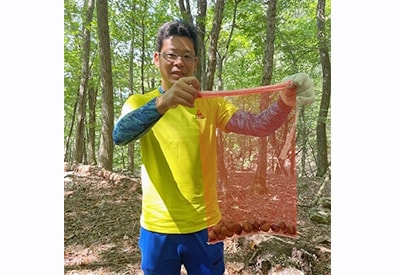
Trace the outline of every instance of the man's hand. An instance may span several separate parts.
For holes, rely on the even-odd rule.
[[[178,80],[163,94],[157,98],[156,106],[159,112],[163,114],[171,108],[175,108],[180,105],[192,108],[194,107],[194,102],[198,95],[198,90],[199,92],[201,86],[197,78],[191,76],[189,77],[183,77]]]
[[[290,80],[293,82],[295,90],[290,88],[285,91],[280,92],[281,99],[286,105],[291,106],[295,106],[296,102],[299,106],[308,105],[312,104],[315,99],[315,94],[312,80],[307,74],[303,73],[297,73],[283,78],[282,82]]]

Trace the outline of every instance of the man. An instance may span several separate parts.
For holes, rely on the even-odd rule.
[[[116,123],[113,135],[114,142],[118,145],[123,145],[140,138],[142,158],[142,189],[143,195],[139,246],[142,254],[142,268],[145,274],[180,274],[182,263],[189,274],[224,274],[223,242],[208,244],[207,228],[216,224],[222,219],[218,205],[216,184],[217,180],[217,148],[216,129],[220,127],[223,131],[258,136],[265,136],[273,132],[281,126],[294,106],[300,92],[306,92],[313,98],[312,82],[306,74],[297,74],[290,77],[297,86],[297,96],[296,89],[280,93],[280,99],[258,115],[245,112],[221,98],[198,98],[200,83],[193,75],[199,61],[197,56],[198,52],[197,36],[194,27],[182,21],[173,21],[160,26],[156,43],[157,49],[153,56],[153,60],[161,75],[161,85],[156,89],[143,95],[134,95],[128,98],[123,107],[121,116]]]

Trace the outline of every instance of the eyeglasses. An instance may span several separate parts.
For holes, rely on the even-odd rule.
[[[164,59],[168,62],[173,63],[177,61],[179,57],[183,60],[182,61],[188,64],[192,63],[196,60],[196,56],[194,56],[190,54],[184,54],[183,56],[176,53],[170,52],[159,52]]]

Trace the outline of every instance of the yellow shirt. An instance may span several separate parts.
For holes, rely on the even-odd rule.
[[[192,233],[216,224],[220,221],[221,215],[218,205],[216,184],[217,180],[217,148],[216,129],[219,128],[223,130],[231,117],[239,108],[220,98],[203,99],[199,98],[195,103],[195,108],[188,108],[179,106],[166,112],[156,124],[140,139],[142,158],[142,186],[143,194],[141,224],[147,230],[163,233]],[[158,89],[144,95],[134,95],[129,97],[123,108],[123,113],[140,107],[156,96],[160,95]]]

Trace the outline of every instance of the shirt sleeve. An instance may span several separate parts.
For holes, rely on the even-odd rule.
[[[132,111],[128,112],[119,119],[116,124],[113,131],[113,140],[116,145],[125,145],[134,140],[138,139],[148,132],[151,128],[162,116],[158,111],[156,107],[156,98],[153,98],[147,103],[141,107]]]
[[[264,137],[270,135],[275,131],[284,123],[292,109],[292,107],[286,105],[280,99],[275,102],[266,109],[261,112],[262,113],[256,114],[252,113],[241,110],[236,111],[226,126],[226,130],[233,133],[249,135],[260,137]]]

